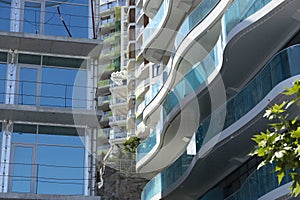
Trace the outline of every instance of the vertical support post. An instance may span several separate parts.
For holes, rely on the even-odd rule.
[[[13,129],[13,125],[11,121],[5,121],[2,126],[3,134],[2,144],[1,153],[1,158],[0,173],[1,179],[0,184],[1,188],[1,192],[4,193],[8,192],[9,172],[10,163],[11,143],[11,137]]]
[[[84,150],[84,195],[87,196],[89,195],[89,162],[90,164],[89,159],[90,142],[90,136],[89,131],[86,127],[85,131],[84,144],[85,149]]]
[[[35,189],[35,194],[38,194],[38,190],[39,176],[39,164],[36,164],[36,180],[35,187],[36,191]]]
[[[96,176],[97,172],[96,171],[97,163],[97,159],[96,155],[97,151],[96,145],[97,137],[97,131],[94,127],[91,131],[92,135],[91,134],[92,139],[91,143],[91,151],[92,149],[91,156],[91,188],[91,195],[94,196],[96,195]]]
[[[96,91],[98,80],[98,66],[97,59],[93,58],[90,58],[88,61],[88,74],[87,81],[88,79],[87,87],[88,85],[87,92],[87,104],[88,104],[87,108],[88,108],[91,110],[96,110],[97,108],[97,96]]]
[[[13,104],[15,103],[16,95],[16,88],[17,64],[14,63],[17,63],[17,55],[16,51],[9,50],[9,58],[7,68],[6,80],[7,79],[6,89],[5,104]]]
[[[96,35],[94,31],[94,27],[95,29],[94,25],[93,16],[94,18],[93,13],[94,15],[93,8],[94,10],[93,0],[90,0],[89,3],[89,10],[88,25],[88,38],[91,39],[95,39],[95,35]]]
[[[41,4],[40,19],[40,30],[39,30],[41,34],[44,34],[44,30],[45,16],[45,11],[46,13],[45,6],[45,1],[42,1]]]
[[[86,106],[87,110],[93,110],[93,102],[92,102],[94,97],[93,94],[93,76],[93,70],[94,66],[93,59],[91,59],[91,58],[87,60],[87,65],[86,67],[87,71],[87,75],[86,79],[87,81],[86,86],[87,84],[86,93]]]
[[[22,12],[21,14],[22,8],[21,10],[22,6],[21,0],[13,0],[11,1],[11,5],[10,22],[10,31],[13,32],[21,32],[21,18]]]

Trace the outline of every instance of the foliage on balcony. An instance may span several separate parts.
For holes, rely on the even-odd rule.
[[[127,152],[132,153],[136,153],[136,150],[138,146],[141,142],[141,138],[140,138],[136,136],[132,137],[128,139],[124,142],[123,143],[124,147],[124,151]]]
[[[98,86],[99,88],[104,87],[105,87],[109,86],[110,82],[110,80],[108,79],[106,80],[102,80],[98,81]]]

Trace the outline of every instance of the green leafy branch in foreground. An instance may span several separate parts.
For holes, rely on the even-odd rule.
[[[274,170],[277,174],[278,181],[279,185],[284,177],[290,175],[292,179],[292,184],[290,188],[294,196],[298,196],[300,192],[300,173],[299,169],[300,163],[300,146],[299,142],[300,136],[300,123],[299,116],[291,117],[286,110],[294,104],[298,107],[300,107],[300,84],[299,80],[296,80],[291,88],[286,88],[286,91],[282,93],[293,98],[291,100],[282,102],[281,104],[275,104],[270,108],[266,110],[264,117],[271,121],[270,127],[266,131],[256,135],[251,139],[258,144],[250,155],[252,156],[256,155],[263,158],[263,160],[258,167],[259,168],[269,163],[275,162],[276,165]]]

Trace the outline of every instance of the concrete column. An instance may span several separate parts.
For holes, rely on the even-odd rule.
[[[8,175],[9,171],[11,146],[11,138],[13,130],[13,125],[11,121],[5,121],[2,126],[3,134],[2,144],[1,153],[1,158],[0,173],[1,179],[0,184],[1,188],[1,192],[8,192],[9,174]]]

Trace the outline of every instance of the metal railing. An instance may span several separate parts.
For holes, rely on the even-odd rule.
[[[127,138],[127,132],[117,132],[112,131],[111,130],[110,135],[109,139],[111,140],[114,139]]]
[[[12,192],[24,192],[24,189],[27,188],[29,193],[38,194],[45,192],[45,187],[47,187],[46,191],[50,193],[61,187],[64,187],[63,191],[67,194],[80,195],[84,195],[83,187],[85,181],[90,179],[84,178],[84,170],[91,167],[75,166],[66,166],[35,163],[37,164],[27,163],[18,163],[5,163],[11,165],[13,170],[8,174],[4,175],[0,175],[8,178],[11,182],[13,187],[11,188]],[[21,172],[16,169],[20,169],[21,168],[25,170]],[[59,173],[54,173],[54,171],[59,171]]]
[[[114,98],[110,100],[110,104],[113,105],[118,104],[122,104],[127,102],[125,98]]]
[[[43,82],[36,81],[14,80],[0,79],[0,83],[6,84],[11,83],[15,86],[15,91],[11,92],[7,92],[4,88],[0,92],[0,96],[4,97],[3,101],[0,100],[0,103],[25,105],[47,106],[52,107],[77,108],[87,108],[88,103],[91,103],[95,100],[89,99],[88,100],[87,93],[90,90],[95,90],[94,88],[90,87],[76,85],[55,83]]]
[[[109,117],[109,122],[111,123],[115,123],[119,121],[123,121],[127,119],[127,116],[125,115],[120,115],[118,116],[113,116]]]

